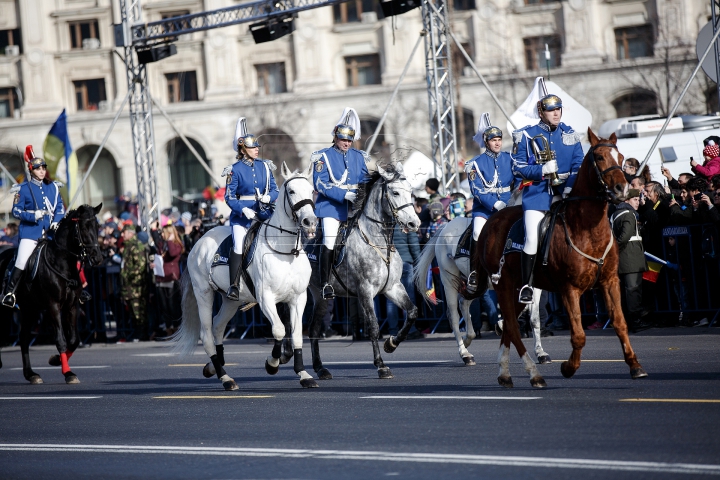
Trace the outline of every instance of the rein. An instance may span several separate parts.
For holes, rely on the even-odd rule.
[[[298,226],[297,231],[292,231],[273,225],[268,222],[262,222],[265,227],[264,235],[268,248],[275,253],[285,255],[294,255],[296,258],[302,251],[302,227]],[[270,245],[267,236],[267,227],[273,228],[283,233],[291,234],[296,236],[295,247],[289,252],[282,252],[275,249]],[[291,204],[287,186],[291,181],[299,179],[304,179],[304,177],[293,177],[285,181],[284,190],[283,211],[287,216],[291,216],[296,223],[298,222],[298,217],[296,212],[304,206],[310,205],[314,211],[315,205],[312,199],[304,199],[297,202],[295,204]],[[291,210],[291,214],[288,214],[286,205],[289,205]]]

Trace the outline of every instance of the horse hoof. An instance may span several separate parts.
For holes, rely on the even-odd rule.
[[[530,382],[532,387],[539,388],[544,388],[548,387],[543,377],[539,376],[531,378]]]
[[[203,375],[205,378],[209,378],[213,377],[216,373],[215,369],[212,363],[207,363],[203,369]]]
[[[393,374],[392,374],[390,369],[387,367],[383,367],[378,369],[378,374],[380,379],[390,379],[394,378]]]
[[[58,367],[56,366],[61,366],[61,362],[60,357],[59,355],[53,355],[49,357],[48,364],[51,366]]]
[[[550,355],[543,355],[538,357],[538,363],[541,364],[548,364],[553,362],[549,356]]]
[[[474,361],[474,356],[470,355],[469,356],[463,357],[462,358],[463,362],[464,361],[465,366],[475,366],[476,364],[475,359]]]
[[[648,375],[645,370],[641,367],[636,367],[638,368],[631,369],[631,375],[632,379],[636,379],[648,377]]]
[[[304,379],[300,380],[300,383],[303,388],[318,388],[319,386],[317,382],[313,379],[311,378],[307,378],[309,379]]]
[[[387,353],[392,353],[396,350],[397,346],[392,342],[393,336],[390,336],[385,340],[384,345],[384,351]]]
[[[265,365],[265,369],[268,374],[273,375],[277,374],[279,370],[279,366],[273,367],[266,359]]]
[[[499,376],[498,378],[498,382],[500,386],[507,388],[512,388],[514,387],[512,379],[510,376]]]
[[[65,377],[66,384],[80,384],[80,382],[78,378],[72,371],[68,371],[65,375],[64,373]]]
[[[35,385],[42,384],[44,383],[42,379],[39,375],[35,374],[26,379],[30,382],[30,383]]]
[[[332,374],[325,368],[321,368],[318,372],[317,370],[318,378],[321,380],[329,380],[333,378]]]
[[[238,390],[239,388],[235,381],[232,379],[230,380],[222,383],[223,386],[226,391],[231,391]]]
[[[568,361],[564,361],[561,365],[561,374],[566,378],[570,378],[575,374],[576,370],[571,365]]]

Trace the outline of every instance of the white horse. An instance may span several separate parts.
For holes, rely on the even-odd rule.
[[[312,165],[302,173],[291,173],[284,162],[281,172],[286,181],[281,186],[274,214],[259,229],[256,250],[248,271],[255,288],[255,296],[251,293],[244,280],[240,283],[240,301],[231,301],[223,294],[222,306],[216,316],[211,317],[215,290],[226,292],[230,284],[228,265],[211,266],[218,247],[232,232],[229,226],[214,227],[200,239],[189,254],[187,268],[182,280],[182,321],[179,329],[170,339],[176,343],[175,352],[181,354],[191,354],[199,337],[211,362],[205,366],[203,373],[207,378],[216,373],[226,390],[238,390],[237,384],[224,370],[223,337],[227,323],[243,304],[257,303],[271,323],[276,346],[266,361],[266,370],[271,374],[278,373],[281,343],[286,331],[276,309],[276,304],[285,302],[289,311],[292,341],[295,361],[294,367],[302,386],[306,388],[319,386],[305,370],[302,359],[302,316],[307,300],[307,289],[311,274],[311,266],[301,244],[301,229],[311,238],[315,234],[317,219],[314,212],[312,177]]]
[[[471,321],[470,308],[472,301],[465,300],[459,303],[466,326],[466,334],[462,335],[459,329],[459,316],[458,312],[459,294],[457,287],[458,279],[462,277],[467,278],[470,271],[470,259],[466,257],[455,259],[456,249],[461,236],[473,219],[464,217],[456,217],[437,232],[425,245],[422,252],[415,265],[414,278],[418,291],[424,292],[426,288],[426,276],[433,259],[437,258],[442,283],[444,289],[449,320],[458,345],[460,355],[464,363],[469,366],[476,364],[473,356],[467,349],[476,335]],[[549,355],[543,350],[540,339],[539,300],[542,290],[534,288],[534,300],[531,310],[531,322],[535,339],[535,350],[539,363],[552,363]],[[478,282],[485,282],[488,278],[478,278]]]

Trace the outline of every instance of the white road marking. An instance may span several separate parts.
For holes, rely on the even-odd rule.
[[[81,369],[95,369],[110,368],[110,365],[94,366],[80,366],[72,365],[70,370]],[[46,366],[42,367],[33,367],[33,370],[53,370],[60,369],[60,366]],[[22,367],[14,367],[9,370],[22,370]]]
[[[176,357],[177,355],[173,353],[148,353],[146,354],[133,354],[130,356],[139,357]],[[229,355],[244,354],[266,354],[268,351],[225,351],[224,354],[225,356]],[[203,351],[192,353],[192,355],[198,355],[207,356],[207,354]]]
[[[465,400],[534,400],[541,399],[544,397],[518,397],[496,396],[436,396],[414,395],[375,395],[373,396],[364,396],[358,398],[365,399],[442,399]]]
[[[0,397],[0,400],[76,400],[95,399],[102,398],[102,396],[18,396],[16,397]]]
[[[0,451],[15,451],[96,453],[109,454],[113,453],[138,454],[221,456],[318,459],[329,460],[356,460],[372,462],[383,461],[411,463],[454,464],[507,466],[537,469],[542,468],[583,469],[611,471],[626,471],[664,473],[720,475],[720,465],[679,463],[605,460],[591,459],[485,455],[471,455],[444,453],[396,453],[376,451],[332,450],[215,447],[124,445],[82,445],[48,444],[0,444]]]
[[[401,360],[397,360],[395,361],[384,361],[385,364],[421,364],[444,363],[450,363],[454,361],[450,360],[409,360],[405,361]],[[336,362],[323,362],[323,365],[367,365],[371,361],[338,361]]]

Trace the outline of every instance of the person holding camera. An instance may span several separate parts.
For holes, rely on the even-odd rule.
[[[687,186],[691,207],[686,210],[690,212],[690,223],[698,224],[699,223],[714,223],[720,221],[720,214],[715,207],[711,198],[706,192],[708,184],[705,178],[698,176],[689,181]]]
[[[704,163],[701,165],[697,162],[693,160],[690,162],[692,171],[697,175],[701,176],[708,180],[709,180],[715,175],[720,174],[720,146],[711,140],[711,143],[705,146],[703,150]]]
[[[241,117],[237,123],[233,147],[237,154],[237,161],[231,166],[225,167],[222,174],[226,179],[225,201],[231,210],[230,223],[232,231],[233,245],[229,261],[230,284],[227,294],[227,298],[234,301],[239,301],[239,287],[241,272],[243,244],[248,229],[254,220],[264,221],[272,215],[273,205],[279,195],[279,191],[272,172],[276,168],[271,161],[258,158],[260,144],[253,134],[248,133],[245,117]]]

